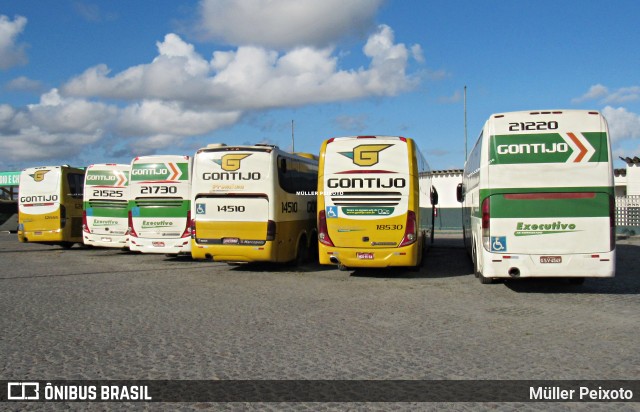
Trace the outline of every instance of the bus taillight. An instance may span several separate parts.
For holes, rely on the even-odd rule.
[[[268,220],[267,225],[267,230],[266,239],[267,241],[271,241],[275,240],[276,232],[276,225],[275,221],[271,220]]]
[[[408,211],[407,216],[406,227],[404,236],[399,246],[400,247],[409,245],[413,243],[417,240],[417,231],[416,216],[414,211]]]
[[[326,214],[324,210],[319,211],[318,226],[318,240],[323,244],[327,246],[334,247],[334,245],[328,233],[326,218]]]
[[[486,197],[483,201],[481,206],[482,218],[482,235],[485,246],[488,250],[490,231],[490,197]]]
[[[128,234],[132,237],[138,237],[137,233],[134,228],[132,215],[132,211],[130,210],[128,213]]]
[[[191,237],[192,229],[191,216],[190,211],[187,211],[186,225],[182,235],[181,234],[181,238],[184,238]]]
[[[190,231],[192,239],[195,239],[196,237],[196,219],[191,219],[190,222],[191,227],[191,231]]]
[[[82,224],[83,232],[87,233],[91,233],[91,232],[88,225],[87,219],[87,215],[86,211],[83,211],[82,218]]]

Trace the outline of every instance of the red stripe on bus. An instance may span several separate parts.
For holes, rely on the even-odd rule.
[[[570,192],[554,193],[547,193],[536,193],[514,194],[505,194],[503,198],[510,200],[536,200],[559,199],[588,199],[595,198],[596,193],[592,192],[586,192],[574,193]]]

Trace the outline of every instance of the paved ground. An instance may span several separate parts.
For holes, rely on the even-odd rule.
[[[638,379],[640,372],[638,345],[640,338],[640,238],[632,238],[618,241],[617,277],[610,279],[588,279],[581,287],[559,280],[526,280],[483,286],[471,274],[472,267],[458,238],[438,239],[422,272],[378,271],[343,272],[310,264],[300,270],[268,265],[243,267],[103,249],[62,248],[18,243],[15,235],[0,234],[0,356],[0,379],[21,379],[372,379]],[[293,405],[297,409],[319,409],[316,405]],[[189,405],[195,409],[212,405]],[[474,408],[468,404],[453,409]],[[408,405],[411,410],[425,405]]]

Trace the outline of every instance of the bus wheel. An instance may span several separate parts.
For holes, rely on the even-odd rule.
[[[311,237],[312,241],[310,243],[308,251],[308,259],[313,263],[318,263],[319,257],[319,248],[317,239],[317,235],[315,235]]]
[[[494,283],[492,278],[489,278],[485,277],[480,273],[478,273],[478,278],[481,284],[490,284]]]
[[[583,277],[573,277],[568,279],[570,285],[580,285],[584,284],[585,278]]]
[[[479,280],[481,284],[492,284],[494,279],[490,278],[484,277],[478,268],[477,257],[477,255],[474,247],[473,257],[473,261],[474,273],[475,277]]]
[[[308,251],[305,237],[301,237],[298,243],[296,254],[296,256],[293,262],[295,266],[300,266],[306,262],[308,255]]]
[[[479,272],[477,264],[477,256],[475,248],[475,246],[474,245],[472,252],[472,254],[471,259],[472,257],[473,271],[474,275],[477,279],[479,276]]]
[[[74,244],[73,242],[62,242],[61,245],[62,248],[67,249],[65,250],[71,249]]]

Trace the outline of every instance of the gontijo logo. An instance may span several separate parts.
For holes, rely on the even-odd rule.
[[[226,154],[221,157],[221,159],[213,159],[213,162],[220,165],[224,171],[235,171],[239,169],[241,160],[251,155],[252,154]]]
[[[41,182],[44,178],[45,174],[49,172],[49,170],[38,170],[32,174],[28,175],[33,178],[35,182]]]
[[[86,180],[88,185],[101,185],[105,184],[114,186],[119,187],[123,187],[128,186],[128,179],[129,171],[124,171],[126,172],[111,170],[90,170],[86,176]]]
[[[133,181],[156,180],[168,180],[172,181],[179,180],[188,180],[188,163],[180,163],[168,162],[166,163],[135,163],[131,171],[131,177]]]
[[[493,136],[494,143],[491,148],[492,158],[496,158],[496,163],[508,164],[513,163],[580,163],[604,161],[607,159],[601,159],[596,148],[603,147],[602,140],[607,138],[605,133],[580,133],[568,132],[560,133],[516,135],[499,135]]]
[[[373,166],[379,162],[379,152],[380,152],[394,145],[390,144],[368,144],[366,145],[360,145],[354,148],[352,152],[338,152],[342,155],[353,160],[353,163],[359,166]]]

